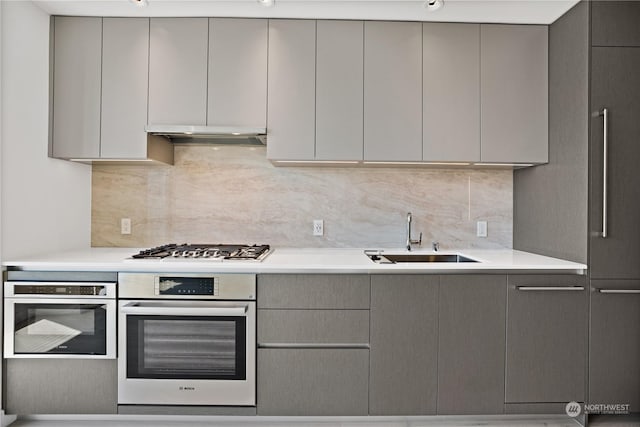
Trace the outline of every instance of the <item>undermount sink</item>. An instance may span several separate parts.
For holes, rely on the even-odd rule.
[[[382,264],[409,263],[474,263],[480,261],[458,254],[434,254],[414,253],[392,254],[386,254],[381,251],[365,251],[365,254],[374,262]]]

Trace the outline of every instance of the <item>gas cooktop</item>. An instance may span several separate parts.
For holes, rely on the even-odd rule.
[[[138,253],[133,255],[132,259],[186,260],[227,261],[261,261],[270,253],[270,245],[264,245],[222,244],[179,244],[171,243],[165,245],[143,250]]]

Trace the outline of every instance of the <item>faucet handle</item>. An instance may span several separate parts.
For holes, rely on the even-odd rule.
[[[410,240],[411,245],[412,244],[416,244],[421,246],[422,242],[422,237],[423,233],[421,232],[420,232],[418,240]]]

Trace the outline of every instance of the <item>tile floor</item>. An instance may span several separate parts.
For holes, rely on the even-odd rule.
[[[196,416],[192,417],[174,416],[121,416],[107,418],[96,416],[77,417],[71,418],[63,416],[29,417],[20,418],[9,427],[480,427],[575,427],[581,425],[574,420],[558,416],[508,416],[494,417],[490,416],[408,417],[378,417],[374,419],[361,417],[327,417],[323,418],[305,417],[218,417]],[[589,423],[589,427],[640,427],[640,414],[629,416],[606,416],[592,417]]]
[[[441,427],[472,427],[476,426],[491,427],[576,427],[581,425],[574,420],[565,417],[549,416],[524,417],[520,416],[486,417],[410,417],[404,418],[392,417],[376,417],[376,419],[331,417],[322,419],[309,417],[299,418],[259,417],[259,419],[247,417],[192,417],[188,418],[182,417],[154,416],[152,417],[120,417],[116,419],[93,419],[89,417],[82,419],[69,419],[54,417],[42,420],[38,417],[18,419],[9,427]]]

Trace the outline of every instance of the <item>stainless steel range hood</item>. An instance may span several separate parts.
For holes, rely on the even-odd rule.
[[[148,134],[163,136],[169,138],[171,142],[182,144],[224,144],[247,145],[266,145],[266,128],[254,127],[212,126],[167,125],[149,125],[144,128]]]

